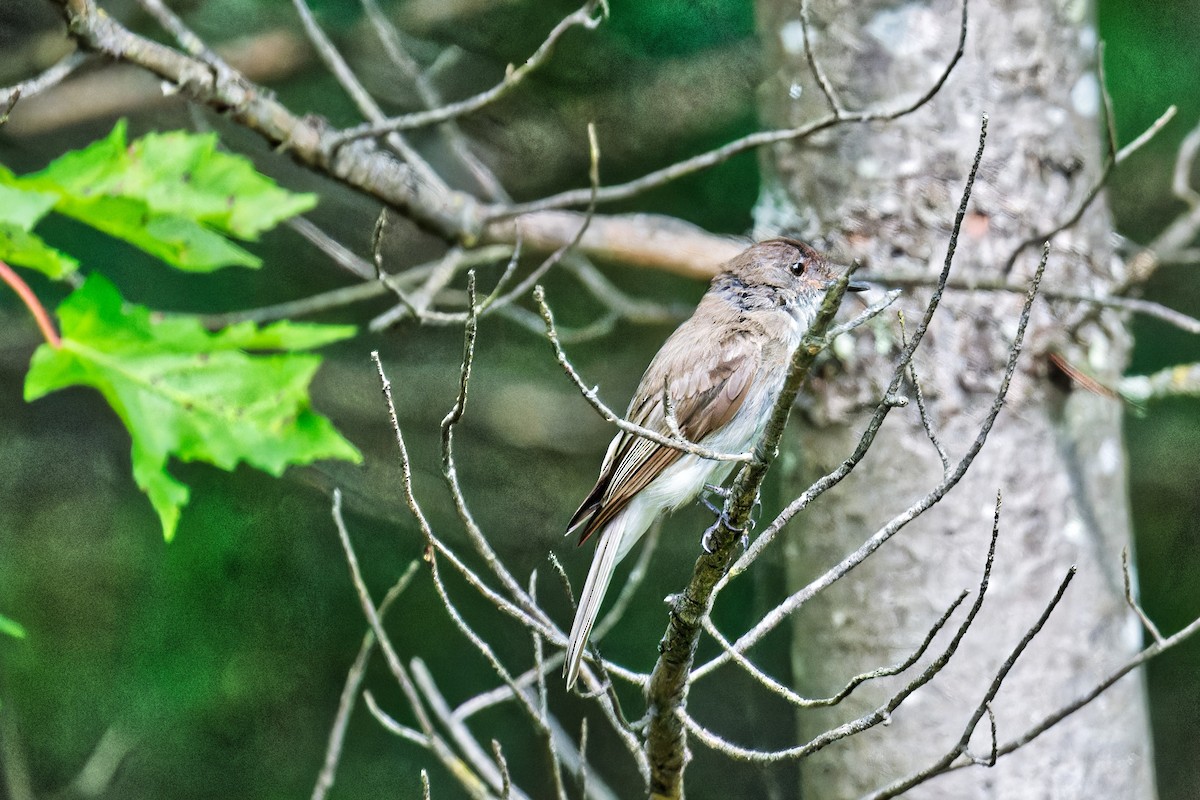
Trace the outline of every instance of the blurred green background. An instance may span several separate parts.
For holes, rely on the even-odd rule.
[[[0,638],[0,757],[8,787],[30,787],[37,797],[86,795],[74,781],[101,741],[126,756],[102,796],[114,798],[281,798],[307,795],[317,774],[341,685],[364,628],[329,514],[330,487],[346,488],[352,534],[376,599],[421,550],[419,533],[400,503],[397,458],[368,353],[380,349],[392,380],[426,510],[452,543],[463,544],[438,472],[437,424],[455,397],[461,331],[408,325],[332,348],[314,387],[315,403],[365,452],[367,466],[295,469],[281,482],[244,468],[228,474],[202,465],[171,465],[194,490],[176,541],[164,545],[152,509],[130,480],[128,435],[94,392],[69,390],[26,405],[20,389],[38,334],[10,291],[0,299],[0,612],[26,626],[26,640]],[[748,3],[613,0],[611,19],[594,33],[570,32],[548,67],[505,101],[463,121],[463,127],[519,200],[582,183],[586,174],[584,119],[595,119],[604,145],[603,178],[611,183],[756,128],[753,95],[761,74]],[[583,496],[610,432],[566,383],[542,339],[508,320],[483,321],[471,404],[458,439],[460,470],[476,515],[520,576],[538,566],[543,596],[565,621],[568,613],[544,554],[556,547],[575,577],[587,567],[557,535],[571,511],[561,499]],[[1181,108],[1176,121],[1117,172],[1108,196],[1123,235],[1143,243],[1184,207],[1168,191],[1178,141],[1200,116],[1200,6],[1193,0],[1133,4],[1104,0],[1098,8],[1120,137],[1128,142],[1173,102]],[[1138,564],[1147,611],[1169,633],[1200,613],[1200,401],[1180,400],[1156,404],[1126,421]],[[117,282],[128,299],[162,309],[208,312],[261,306],[348,283],[324,256],[285,229],[272,233],[255,249],[267,263],[261,271],[228,270],[213,276],[182,276],[107,238],[60,220],[38,230]],[[426,65],[450,44],[460,55],[437,72],[438,84],[455,97],[489,86],[508,62],[521,62],[571,4],[416,0],[388,7]],[[1200,642],[1193,641],[1148,667],[1160,793],[1163,800],[1200,798]],[[430,767],[438,799],[459,796],[448,775],[417,749],[388,735],[360,708],[354,715],[334,797],[418,796],[420,767]],[[421,654],[453,703],[493,680],[484,661],[466,650],[424,573],[407,592],[389,627],[401,654]],[[650,209],[684,217],[717,232],[745,233],[759,184],[752,154],[615,210]],[[219,116],[200,117],[289,188],[322,192],[313,220],[365,255],[377,207],[304,172]],[[582,372],[618,407],[671,325],[631,327],[570,350]],[[49,4],[20,0],[0,5],[0,85],[27,77],[53,53],[60,25]],[[0,161],[21,173],[109,131],[113,117],[82,118],[21,134],[21,106],[0,130]],[[176,6],[210,42],[297,28],[290,3],[217,0]],[[355,3],[313,3],[372,91],[399,108],[413,100],[382,62]],[[290,107],[353,123],[354,109],[310,55],[271,84]],[[789,796],[792,768],[748,771],[700,762],[688,779],[696,797]],[[1200,339],[1138,317],[1132,373],[1200,359]],[[659,558],[661,571],[628,618],[631,643],[655,638],[662,630],[661,586],[677,584],[691,560],[679,542],[680,559]],[[605,272],[625,291],[686,309],[704,290],[696,283],[612,267]],[[1200,316],[1200,285],[1193,266],[1162,268],[1145,295]],[[578,328],[596,314],[573,280],[551,275],[546,286],[562,325]],[[783,577],[763,564],[727,598],[730,615],[764,608]],[[196,125],[197,117],[179,102],[157,100],[131,116],[131,133]],[[435,255],[438,243],[399,221],[390,234],[389,257],[397,268]],[[779,732],[751,704],[728,724],[771,742],[786,737],[791,718],[779,714]],[[637,785],[632,769],[611,742],[595,734],[590,753],[617,763],[616,787]],[[368,682],[383,706],[401,715],[402,702],[375,661]],[[110,13],[144,31],[156,31],[131,1],[105,3]],[[646,648],[612,640],[605,651],[648,669]],[[484,731],[524,724],[509,711],[491,711],[479,719]],[[324,321],[364,320],[385,303],[323,315]],[[25,275],[48,306],[64,295],[64,288]],[[576,731],[585,705],[565,699],[563,723]],[[498,622],[486,609],[467,606],[463,612],[481,627]],[[537,759],[536,752],[506,751],[517,770]],[[529,652],[524,638],[505,643],[507,656]],[[138,77],[116,72],[110,78],[138,86]]]

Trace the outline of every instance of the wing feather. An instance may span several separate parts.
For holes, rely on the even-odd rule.
[[[627,416],[633,422],[666,435],[670,432],[666,424],[661,381],[665,373],[679,428],[690,441],[700,442],[729,422],[742,406],[758,370],[759,354],[755,338],[736,330],[697,353],[698,342],[691,335],[693,326],[684,324],[665,344],[639,385]],[[614,439],[597,482],[569,523],[568,533],[578,529],[580,544],[611,520],[628,502],[681,456],[682,451],[660,445],[638,436],[622,432]]]

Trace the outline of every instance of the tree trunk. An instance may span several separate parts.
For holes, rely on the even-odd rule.
[[[1048,624],[1018,661],[992,706],[1001,744],[1080,693],[1139,647],[1141,633],[1123,598],[1120,551],[1131,542],[1119,403],[1058,380],[1046,357],[1053,352],[1107,384],[1121,373],[1129,346],[1126,320],[1107,312],[1070,334],[1077,307],[1038,300],[1008,403],[969,474],[948,497],[794,618],[794,665],[798,690],[815,697],[836,693],[850,676],[907,657],[960,590],[976,588],[985,562],[996,492],[1004,497],[994,572],[984,608],[948,669],[899,708],[890,724],[828,748],[801,765],[804,797],[853,798],[929,764],[953,746],[1000,665],[1043,609],[1071,564],[1080,572]],[[972,4],[965,55],[938,96],[922,109],[893,123],[843,125],[795,147],[783,145],[765,154],[760,224],[828,241],[835,255],[862,259],[870,270],[937,275],[985,112],[990,115],[988,144],[954,264],[957,279],[1003,281],[1007,257],[1023,239],[1056,226],[1077,207],[1102,170],[1104,137],[1095,61],[1096,32],[1087,4],[1000,0]],[[924,798],[1150,798],[1154,796],[1146,706],[1141,677],[1128,676],[1089,706],[991,769],[975,766],[935,779],[912,794]],[[903,4],[877,1],[851,5],[821,0],[812,4],[810,37],[817,58],[848,109],[895,106],[926,91],[954,53],[960,13],[956,0]],[[941,465],[912,403],[893,412],[867,458],[848,479],[794,523],[787,542],[790,579],[797,588],[824,571],[941,480]],[[949,292],[915,362],[936,428],[954,463],[973,441],[1000,379],[1022,299],[1013,293]],[[889,377],[899,336],[894,326],[856,335],[846,375],[828,383],[799,444],[802,466],[786,479],[798,488],[837,465],[853,449],[865,413]],[[804,57],[799,2],[759,0],[759,19],[775,75],[763,88],[764,125],[799,125],[830,111]],[[1120,278],[1122,266],[1111,251],[1109,214],[1096,202],[1073,228],[1054,237],[1044,285],[1096,294]],[[865,685],[839,708],[798,712],[802,741],[877,704],[906,679]],[[1025,282],[1035,267],[1040,246],[1018,257],[1009,279]],[[901,300],[908,320],[918,319],[929,292],[915,289]],[[971,752],[985,758],[991,746],[986,717],[971,740]]]

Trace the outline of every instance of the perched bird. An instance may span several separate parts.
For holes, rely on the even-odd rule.
[[[643,427],[670,436],[663,393],[669,397],[679,429],[688,440],[723,453],[745,452],[761,436],[785,382],[793,354],[837,275],[823,256],[804,242],[781,238],[757,243],[723,265],[693,314],[667,340],[648,366],[629,406],[626,419]],[[578,530],[580,545],[598,531],[598,544],[573,623],[564,668],[568,689],[576,682],[585,647],[616,566],[661,513],[676,509],[696,498],[706,484],[719,484],[727,478],[735,462],[706,459],[622,431],[611,441],[596,483],[568,524],[568,535]],[[850,284],[850,290],[863,290],[863,284]]]

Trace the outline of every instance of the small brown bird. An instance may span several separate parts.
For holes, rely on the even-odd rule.
[[[679,429],[687,439],[719,452],[742,453],[758,441],[782,390],[793,354],[836,277],[827,260],[804,242],[780,238],[757,243],[725,264],[691,316],[669,337],[647,368],[626,413],[627,420],[669,436],[664,406],[664,386],[672,404]],[[564,669],[568,689],[576,682],[585,646],[617,563],[622,559],[661,513],[674,510],[695,499],[706,484],[720,484],[729,474],[735,462],[704,459],[622,431],[611,441],[597,482],[569,523],[567,535],[578,530],[580,544],[599,531],[597,550],[581,595],[570,637]],[[863,290],[866,285],[850,284],[851,291]]]

